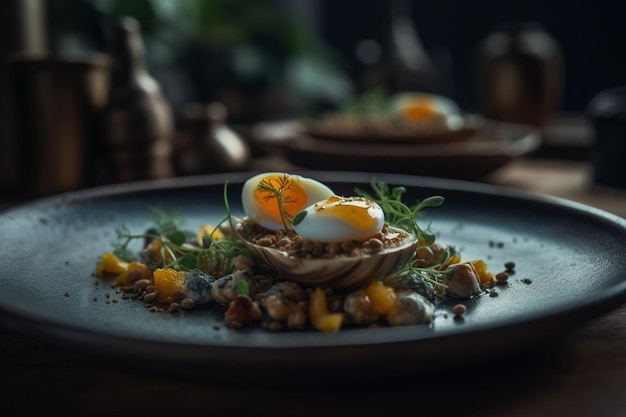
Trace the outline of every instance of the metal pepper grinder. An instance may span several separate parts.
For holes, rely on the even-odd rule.
[[[173,113],[158,83],[147,71],[145,61],[145,49],[138,21],[131,17],[125,17],[119,22],[114,31],[111,55],[113,63],[108,101],[103,113],[102,127],[103,137],[100,144],[101,158],[101,182],[123,182],[173,177],[174,173],[172,158],[172,150],[175,126]]]

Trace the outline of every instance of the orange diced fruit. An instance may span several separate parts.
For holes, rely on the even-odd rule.
[[[450,256],[446,263],[444,264],[444,268],[454,264],[457,264],[461,262],[461,258],[460,255],[456,254],[451,256]]]
[[[126,271],[129,265],[129,263],[121,260],[111,252],[107,252],[101,255],[101,261],[98,265],[96,269],[96,275],[101,276],[106,273],[118,275]]]
[[[482,260],[475,260],[470,262],[474,267],[478,275],[479,281],[482,285],[483,284],[489,285],[494,283],[494,275],[487,270],[487,264]]]
[[[318,330],[326,332],[335,332],[340,330],[343,319],[343,315],[340,313],[330,313],[328,310],[326,297],[324,291],[319,287],[315,289],[310,301],[309,313],[312,324]]]
[[[161,268],[155,270],[153,274],[154,278],[155,287],[158,292],[157,301],[164,303],[168,302],[168,299],[177,293],[185,292],[185,276],[183,271],[179,271],[169,268],[159,269]]]
[[[385,286],[381,281],[374,281],[367,286],[365,290],[372,304],[373,311],[378,314],[385,314],[394,306],[396,299],[396,292],[390,287]]]
[[[163,261],[163,256],[165,259],[165,261],[170,262],[173,260],[171,253],[163,249],[163,243],[160,239],[155,239],[150,242],[146,248],[147,251],[154,253],[157,259]]]
[[[134,261],[129,264],[127,270],[121,274],[116,278],[116,283],[123,285],[127,285],[131,283],[135,282],[141,279],[148,279],[152,276],[150,269],[144,264],[138,261]]]

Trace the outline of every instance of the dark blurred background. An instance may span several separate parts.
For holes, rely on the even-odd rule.
[[[626,61],[622,56],[626,39],[626,2],[615,0],[556,0],[548,2],[538,0],[510,1],[483,0],[471,2],[459,0],[420,1],[246,0],[11,0],[2,2],[0,16],[0,51],[4,57],[17,52],[40,53],[68,59],[110,52],[113,27],[123,16],[132,16],[139,22],[145,46],[147,70],[158,83],[172,109],[176,126],[180,127],[186,103],[222,102],[228,110],[228,123],[242,127],[262,121],[314,116],[342,105],[351,98],[379,85],[389,90],[422,89],[445,95],[455,100],[466,112],[482,112],[476,78],[476,49],[490,34],[507,22],[537,22],[561,49],[563,90],[559,94],[559,113],[581,115],[592,98],[601,90],[626,84]],[[402,7],[404,24],[409,23],[414,47],[424,54],[437,81],[426,85],[392,85],[389,81],[394,7]],[[15,158],[6,156],[15,151],[4,129],[2,144],[4,159],[3,181],[6,185],[14,179],[9,169]],[[4,101],[4,114],[12,112],[11,104]],[[10,124],[12,117],[4,116],[4,124]]]
[[[62,54],[106,50],[110,24],[121,15],[132,15],[140,21],[146,42],[151,72],[162,84],[173,103],[210,96],[219,77],[219,85],[227,84],[252,92],[293,87],[311,102],[311,108],[305,103],[291,103],[295,111],[316,111],[316,106],[331,105],[351,93],[360,71],[368,65],[358,59],[357,49],[364,40],[374,40],[384,49],[389,32],[390,1],[276,0],[121,0],[46,0],[47,41],[51,51]],[[541,23],[563,48],[566,80],[562,109],[576,111],[583,110],[593,95],[602,89],[623,84],[626,80],[626,60],[621,57],[626,36],[626,3],[618,0],[556,0],[548,2],[537,0],[511,1],[482,0],[478,1],[442,0],[434,2],[409,1],[411,16],[424,47],[446,78],[442,91],[456,99],[464,109],[476,109],[474,74],[474,55],[477,45],[503,22],[535,21]],[[215,50],[214,55],[207,56],[207,44]]]

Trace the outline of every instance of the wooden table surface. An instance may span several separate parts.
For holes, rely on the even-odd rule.
[[[64,415],[105,416],[168,415],[189,416],[390,416],[394,415],[437,416],[441,415],[510,417],[545,416],[626,416],[626,305],[557,339],[534,347],[531,351],[504,361],[484,364],[456,371],[401,380],[381,380],[375,384],[348,386],[327,385],[307,386],[288,384],[283,387],[268,386],[261,375],[247,375],[245,368],[232,370],[256,381],[252,386],[222,386],[218,374],[212,383],[192,381],[170,375],[132,371],[103,360],[50,346],[45,342],[0,329],[0,408],[2,415],[11,416],[41,412],[60,412]],[[512,163],[493,174],[490,183],[576,200],[626,217],[626,191],[593,186],[590,181],[590,169],[586,163],[525,159]]]

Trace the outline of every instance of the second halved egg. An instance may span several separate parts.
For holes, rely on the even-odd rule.
[[[307,239],[323,242],[342,242],[354,240],[361,241],[371,238],[383,229],[384,221],[384,213],[381,207],[371,200],[361,197],[343,197],[335,195],[308,207],[296,215],[293,220],[293,228],[301,236]]]

